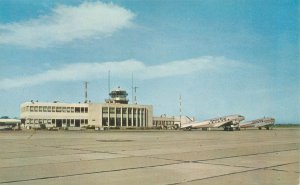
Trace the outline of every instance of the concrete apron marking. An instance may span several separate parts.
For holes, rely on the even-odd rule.
[[[166,184],[169,185],[175,185],[183,183],[198,181],[209,179],[220,177],[227,176],[231,175],[244,173],[253,171],[264,170],[268,169],[269,170],[273,170],[267,168],[272,168],[286,165],[298,163],[299,162],[291,162],[293,163],[288,163],[277,165],[270,166],[266,167],[257,168],[246,170],[241,171],[237,172],[234,172],[220,175],[207,177],[203,178],[195,179],[187,181],[184,181],[176,183]],[[216,164],[211,164],[214,165],[218,165]],[[207,164],[209,163],[204,163]]]
[[[1,183],[12,183],[19,182],[32,181],[45,179],[60,178],[64,177],[77,176],[91,174],[105,173],[112,172],[129,170],[138,169],[150,168],[163,166],[167,166],[176,164],[180,164],[189,162],[196,163],[200,163],[214,165],[221,165],[219,164],[212,164],[208,162],[205,162],[205,161],[221,159],[232,158],[246,156],[250,156],[263,154],[274,153],[284,151],[288,151],[297,150],[299,149],[292,149],[288,150],[283,150],[279,151],[267,152],[251,154],[234,156],[228,156],[221,158],[210,159],[204,160],[188,161],[180,160],[164,159],[174,161],[174,163],[160,165],[146,166],[140,167],[128,168],[104,171],[98,171],[82,173],[71,174],[67,175],[57,176],[51,176],[28,179],[25,179],[12,181],[8,181],[0,182]],[[251,168],[251,169],[243,171],[224,174],[216,176],[207,177],[199,179],[195,179],[188,181],[183,181],[186,182],[190,182],[212,178],[235,174],[249,172],[249,171],[253,171],[281,166],[297,163],[298,162],[291,162],[293,163],[288,163],[284,164],[276,165],[265,167],[256,168],[246,167],[247,168]],[[147,156],[143,156],[146,157],[159,159],[163,159],[165,158],[160,158]],[[179,184],[184,182],[179,182],[181,183],[173,183],[175,184]],[[242,166],[235,166],[238,167],[244,167]]]
[[[1,183],[11,183],[20,182],[31,181],[47,179],[59,178],[75,176],[85,175],[92,174],[106,173],[113,172],[123,171],[130,170],[138,169],[151,168],[163,166],[167,166],[177,164],[181,164],[178,162],[176,163],[165,164],[159,165],[147,166],[137,167],[129,168],[119,169],[103,171],[98,171],[82,173],[73,174],[58,176],[38,177],[40,178],[25,179],[12,181],[6,181],[0,182]]]
[[[194,160],[190,161],[177,159],[170,159],[161,157],[149,156],[143,156],[141,157],[145,157],[157,159],[162,159],[166,160],[175,161],[179,162],[179,161],[187,163],[189,162],[192,163],[200,163],[206,161],[216,160],[221,159],[226,159],[239,157],[252,156],[264,154],[268,154],[280,152],[291,151],[295,150],[299,150],[297,147],[296,149],[280,150],[273,151],[269,152],[265,152],[249,154],[238,155],[230,156],[221,157],[215,158],[211,158],[199,160]]]

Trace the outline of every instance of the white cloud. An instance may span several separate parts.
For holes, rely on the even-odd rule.
[[[135,60],[128,60],[116,62],[94,63],[78,63],[62,66],[57,69],[53,69],[34,75],[16,78],[8,78],[0,80],[0,89],[6,90],[8,89],[32,86],[49,82],[89,80],[107,78],[107,74],[109,70],[113,73],[114,77],[121,78],[131,78],[131,74],[134,73],[135,77],[142,79],[151,79],[184,75],[208,71],[211,70],[218,72],[218,70],[225,71],[223,70],[234,68],[232,67],[241,68],[241,63],[221,57],[215,57],[207,56],[197,58],[178,61],[174,61],[157,65],[147,66],[143,62]]]
[[[104,37],[109,36],[116,31],[123,28],[129,27],[133,25],[132,20],[134,18],[134,14],[130,11],[111,3],[107,4],[99,2],[85,2],[76,7],[61,5],[52,10],[51,15],[45,16],[41,16],[36,19],[30,20],[23,22],[18,22],[7,24],[0,24],[0,44],[11,44],[29,47],[44,47],[53,46],[54,44],[65,43],[78,39],[87,39],[93,37]]]

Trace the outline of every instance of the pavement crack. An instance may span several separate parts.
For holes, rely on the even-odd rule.
[[[104,173],[115,172],[130,170],[142,169],[146,168],[150,168],[166,166],[177,164],[180,164],[178,163],[171,163],[167,164],[162,164],[156,165],[144,166],[128,168],[118,169],[110,170],[96,171],[83,173],[79,173],[64,175],[49,176],[43,177],[34,178],[26,179],[16,180],[8,181],[4,181],[0,182],[1,184],[4,183],[12,183],[21,182],[32,181],[39,180],[50,179],[61,178],[77,176],[85,175],[96,174]]]
[[[206,177],[197,179],[193,179],[191,180],[185,181],[174,183],[166,184],[169,185],[174,185],[190,182],[200,181],[203,180],[216,178],[226,176],[237,174],[239,174],[253,171],[264,170],[268,168],[272,168],[286,165],[298,163],[299,162],[290,162],[292,163],[288,163],[277,165],[276,165],[265,167],[256,168],[252,169],[246,170],[235,172],[229,173],[213,176]]]

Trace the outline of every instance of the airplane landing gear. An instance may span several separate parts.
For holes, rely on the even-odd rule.
[[[224,127],[224,131],[233,131],[235,129],[232,127]]]

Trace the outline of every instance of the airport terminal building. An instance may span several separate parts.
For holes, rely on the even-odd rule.
[[[163,129],[176,129],[178,128],[180,123],[179,119],[177,119],[173,116],[171,117],[167,117],[166,115],[162,115],[159,117],[153,117],[153,126],[154,128]]]
[[[119,88],[110,92],[110,99],[105,100],[105,103],[92,103],[88,102],[84,103],[39,102],[26,102],[21,105],[21,122],[25,128],[38,128],[42,126],[48,128],[56,127],[60,128],[81,127],[89,127],[93,126],[97,128],[145,128],[153,126],[153,110],[152,105],[128,104],[127,95],[126,91]]]

